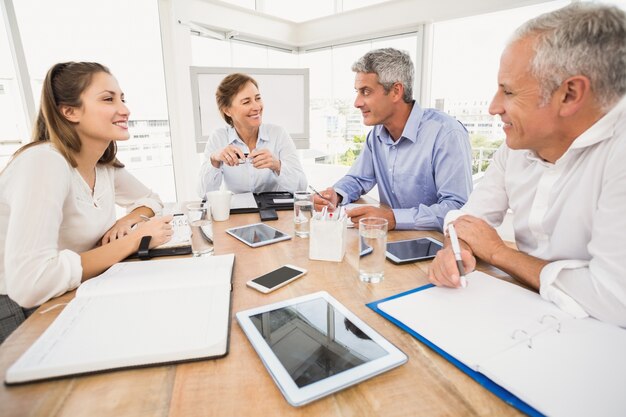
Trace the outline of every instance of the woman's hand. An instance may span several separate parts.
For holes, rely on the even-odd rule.
[[[281,163],[280,160],[276,159],[272,153],[267,149],[255,149],[250,153],[250,158],[252,158],[253,166],[258,169],[266,168],[270,169],[276,173],[276,174],[280,174]]]
[[[231,144],[222,149],[211,154],[210,159],[212,164],[215,168],[219,168],[221,165],[223,163],[229,166],[236,166],[241,163],[238,161],[245,159],[245,156],[243,150]]]
[[[139,220],[133,219],[128,216],[119,219],[104,235],[101,241],[101,244],[104,245],[114,240],[119,239],[125,236],[130,233],[132,228]]]
[[[131,234],[137,235],[139,242],[143,236],[152,236],[149,247],[151,249],[167,242],[170,240],[173,234],[173,228],[171,224],[173,216],[169,214],[168,216],[158,217],[153,217],[148,221],[137,223],[137,227],[131,231]]]

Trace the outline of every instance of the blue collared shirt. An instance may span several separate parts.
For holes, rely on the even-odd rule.
[[[377,183],[381,202],[393,209],[397,229],[433,229],[442,230],[444,218],[448,211],[462,207],[467,200],[472,188],[471,149],[467,132],[461,123],[444,113],[434,109],[423,109],[415,103],[399,140],[394,142],[386,128],[377,124],[369,133],[361,153],[347,175],[334,185],[335,191],[343,197],[342,205],[352,202],[369,192]]]

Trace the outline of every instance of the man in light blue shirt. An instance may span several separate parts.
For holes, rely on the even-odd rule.
[[[363,206],[351,209],[347,213],[355,224],[363,217],[381,217],[387,219],[389,229],[429,229],[442,230],[444,217],[448,211],[462,207],[466,201],[472,189],[471,150],[467,131],[461,123],[444,113],[434,109],[423,109],[412,99],[413,65],[407,53],[390,48],[369,51],[352,66],[355,75],[355,87],[357,95],[354,105],[361,110],[365,125],[374,126],[368,135],[362,152],[346,176],[321,193],[325,200],[316,195],[315,203],[318,208],[325,205],[345,205],[358,199],[378,184],[381,207]]]

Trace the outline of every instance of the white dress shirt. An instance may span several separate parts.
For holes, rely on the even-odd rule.
[[[579,317],[588,315],[626,328],[626,98],[623,98],[612,110],[577,138],[563,156],[553,164],[543,161],[532,152],[524,150],[511,150],[504,144],[496,154],[482,181],[478,185],[461,211],[450,212],[446,218],[446,223],[465,213],[481,217],[494,227],[500,225],[508,208],[514,212],[515,241],[520,251],[550,262],[542,270],[540,276],[540,292],[542,297],[553,302],[565,310]]]
[[[140,206],[150,207],[156,214],[161,211],[162,205],[158,196],[152,192],[124,169],[105,165],[97,165],[94,195],[82,177],[51,144],[40,144],[24,151],[12,161],[0,175],[0,294],[6,294],[24,308],[36,306],[77,287],[81,283],[82,269],[80,253],[94,248],[105,233],[116,221],[115,204],[125,207],[129,212]]]
[[[235,193],[278,191],[287,191],[292,192],[306,189],[307,185],[306,177],[298,157],[294,143],[285,129],[279,126],[268,124],[262,124],[259,129],[257,144],[257,149],[268,149],[281,162],[280,175],[268,168],[258,169],[253,167],[252,163],[248,161],[237,166],[229,166],[222,164],[219,168],[215,168],[210,161],[210,155],[214,152],[222,149],[231,144],[241,148],[244,153],[250,153],[249,149],[241,139],[233,127],[220,128],[213,132],[206,145],[204,154],[205,160],[200,169],[199,195],[203,198],[207,191],[219,190],[223,179],[227,189]]]

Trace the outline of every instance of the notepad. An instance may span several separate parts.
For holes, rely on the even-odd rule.
[[[77,291],[76,296],[42,335],[7,371],[5,378],[7,385],[52,378],[117,369],[220,357],[227,353],[230,323],[231,279],[234,254],[220,256],[119,263],[114,265],[105,273],[82,284]]]
[[[171,222],[172,228],[173,233],[169,241],[165,243],[158,246],[157,249],[174,248],[174,247],[189,246],[191,245],[191,229],[189,225],[188,220],[186,214],[179,213],[174,215]]]
[[[372,308],[430,346],[482,384],[511,404],[530,414],[557,416],[623,416],[626,410],[626,359],[626,330],[591,318],[575,319],[535,293],[480,272],[468,274],[469,286],[463,290],[426,286],[368,305]]]
[[[256,200],[252,192],[244,193],[233,194],[231,198],[231,210],[252,209],[258,209],[258,205]]]

